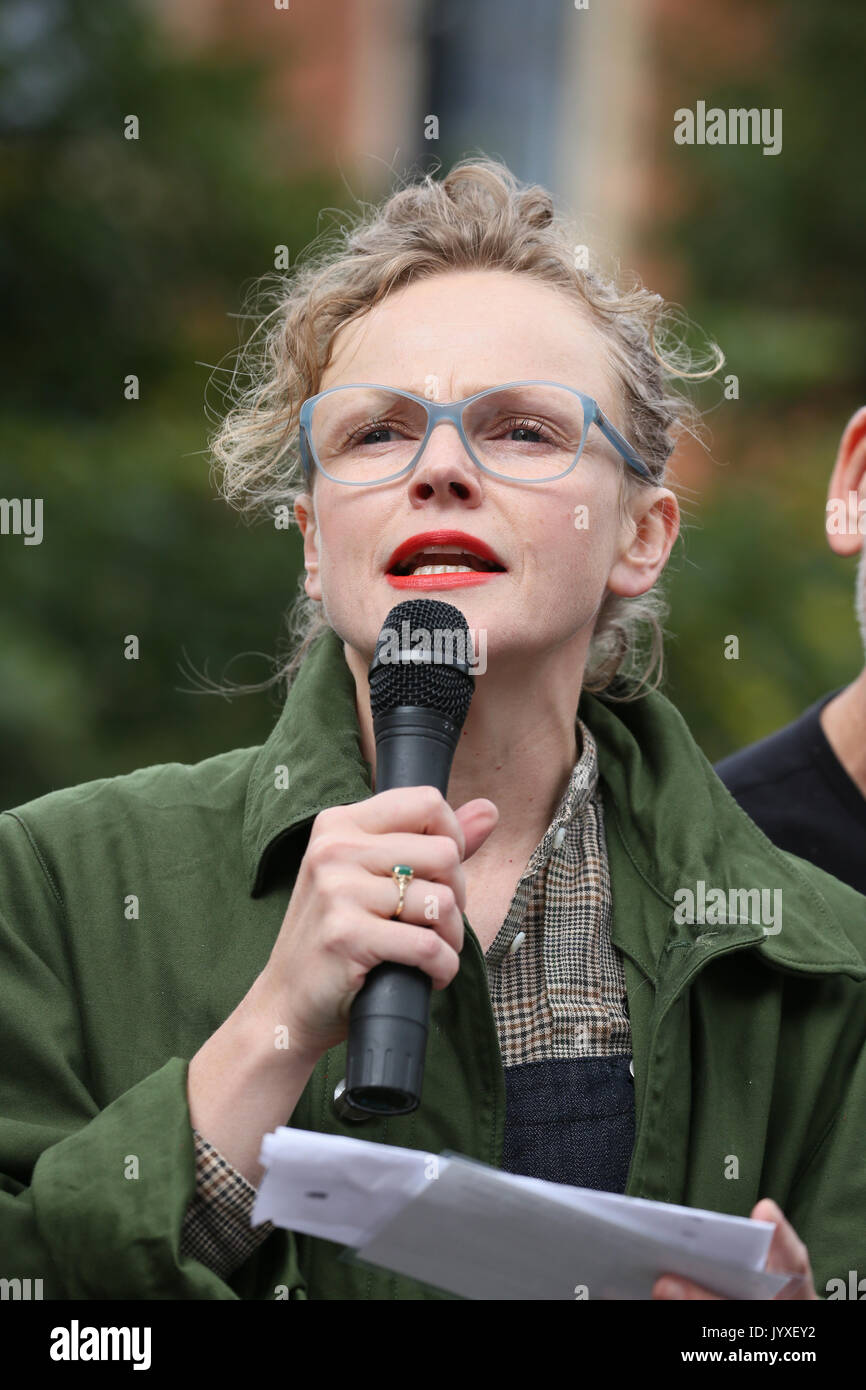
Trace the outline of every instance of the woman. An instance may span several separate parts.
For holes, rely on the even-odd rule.
[[[678,508],[664,473],[684,404],[669,392],[653,338],[660,300],[575,267],[572,238],[543,189],[521,187],[504,167],[483,159],[398,192],[322,259],[298,272],[265,325],[255,375],[214,441],[228,500],[244,507],[293,505],[305,546],[303,635],[284,712],[266,744],[187,767],[168,765],[50,795],[2,817],[7,1018],[17,1062],[0,1142],[6,1179],[0,1214],[22,1276],[43,1277],[55,1297],[275,1298],[437,1298],[414,1281],[351,1266],[330,1243],[249,1223],[262,1135],[284,1123],[432,1151],[451,1149],[519,1172],[774,1221],[769,1267],[798,1275],[785,1295],[811,1299],[855,1260],[851,1232],[866,1203],[857,1141],[866,1121],[864,899],[821,872],[775,850],[730,799],[669,702],[650,688],[659,650],[641,667],[640,631],[659,637],[656,586],[678,532]],[[390,607],[416,592],[457,605],[487,646],[445,799],[431,787],[377,792],[367,670]],[[369,969],[384,959],[421,967],[434,984],[422,1106],[410,1116],[359,1123],[333,1102],[344,1068],[348,1010]],[[705,901],[757,902],[780,892],[784,918],[702,911]],[[465,402],[461,415],[426,432],[426,402]],[[711,1292],[660,1278],[653,1297],[712,1297]],[[397,920],[396,864],[413,869]]]

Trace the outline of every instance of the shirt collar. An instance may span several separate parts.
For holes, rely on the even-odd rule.
[[[597,792],[599,776],[596,741],[588,728],[578,717],[576,724],[578,740],[581,747],[580,755],[572,770],[567,787],[561,798],[550,825],[531,856],[520,879],[533,877],[567,838],[572,840],[580,835],[582,813]]]

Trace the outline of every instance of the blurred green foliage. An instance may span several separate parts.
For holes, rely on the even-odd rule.
[[[689,107],[704,99],[708,107],[781,109],[783,140],[780,154],[765,156],[758,145],[675,146],[670,125],[661,124],[658,155],[680,173],[687,206],[656,222],[656,238],[690,273],[693,291],[721,311],[743,346],[753,337],[753,325],[788,319],[798,327],[799,345],[807,315],[814,315],[814,330],[823,338],[834,323],[846,346],[847,381],[862,383],[866,366],[866,282],[862,270],[866,182],[863,177],[863,133],[866,126],[866,83],[862,82],[866,41],[861,0],[837,0],[821,7],[812,0],[763,0],[760,5],[743,7],[765,30],[760,59],[741,54],[736,37],[736,13],[723,35],[707,22],[701,42],[690,29],[690,43],[683,43],[673,28],[657,58],[676,106]],[[825,380],[835,376],[839,361],[833,349],[838,339],[831,329],[830,349],[825,362]],[[778,331],[768,345],[785,350]],[[719,51],[730,55],[723,72]],[[820,385],[819,369],[811,379]]]
[[[684,529],[670,562],[667,580],[671,611],[667,626],[665,691],[681,710],[708,757],[713,761],[793,720],[822,693],[845,686],[863,666],[863,655],[854,611],[856,559],[839,559],[828,549],[823,529],[828,478],[838,441],[838,429],[810,426],[794,432],[780,459],[756,460],[752,468],[718,462],[718,474],[707,494],[684,508]],[[767,418],[754,420],[755,435],[750,444],[774,437],[774,420]],[[737,659],[726,656],[726,650],[738,650]]]
[[[232,747],[259,744],[278,714],[278,689],[231,699],[201,692],[208,679],[257,683],[273,673],[268,659],[281,639],[281,618],[297,581],[299,546],[292,534],[263,525],[251,529],[209,493],[201,453],[201,424],[154,400],[146,410],[132,402],[120,420],[37,423],[28,418],[3,422],[4,495],[25,496],[38,476],[45,514],[43,543],[35,547],[5,538],[3,585],[7,600],[0,609],[0,722],[4,746],[4,794],[8,805],[51,788],[170,760],[193,761]],[[139,638],[139,659],[124,659],[124,641],[131,633]]]
[[[0,29],[0,115],[4,148],[0,271],[4,292],[3,404],[0,413],[0,496],[44,498],[44,540],[34,547],[11,535],[0,541],[0,737],[4,751],[0,795],[6,807],[60,786],[170,760],[188,761],[263,741],[279,709],[278,689],[232,699],[195,692],[207,679],[257,683],[273,674],[271,659],[284,640],[283,615],[296,592],[301,546],[295,534],[245,523],[217,499],[209,477],[205,407],[220,409],[219,381],[205,364],[222,363],[249,327],[233,320],[255,275],[273,270],[275,245],[287,245],[292,260],[316,233],[319,211],[335,202],[334,182],[318,175],[288,177],[294,133],[275,126],[261,101],[267,69],[225,54],[175,52],[144,11],[124,0],[96,6],[87,0],[31,0],[6,7]],[[124,378],[132,372],[140,378],[140,400],[124,400]],[[127,633],[141,640],[138,661],[123,659]],[[139,140],[124,139],[124,119],[139,116]]]
[[[728,358],[723,373],[739,377],[739,399],[724,400],[719,382],[696,391],[697,402],[706,407],[712,459],[669,578],[668,692],[682,710],[709,757],[716,759],[790,721],[824,692],[846,684],[862,669],[864,657],[854,612],[856,561],[834,557],[823,533],[827,486],[844,425],[866,398],[866,277],[863,265],[863,228],[866,223],[863,135],[866,125],[866,31],[861,0],[838,0],[822,7],[809,0],[767,0],[748,9],[748,33],[764,28],[760,59],[747,41],[742,53],[735,10],[725,33],[709,22],[689,24],[689,42],[670,25],[655,57],[671,110],[671,124],[661,123],[654,156],[674,171],[683,201],[654,219],[650,246],[678,267],[689,316],[720,343]],[[766,157],[759,146],[675,146],[672,135],[673,108],[694,107],[699,99],[709,107],[782,109],[782,153]],[[740,660],[725,660],[723,635],[740,636]]]
[[[224,53],[183,55],[130,0],[95,6],[87,0],[32,0],[12,7],[29,42],[11,43],[14,27],[7,16],[5,53],[0,61],[4,147],[2,276],[8,285],[5,316],[8,343],[15,343],[4,371],[4,384],[18,407],[105,415],[114,405],[113,384],[133,370],[149,386],[193,361],[201,347],[229,346],[224,329],[226,306],[236,305],[240,287],[253,273],[273,268],[273,245],[283,242],[293,254],[315,230],[316,213],[334,190],[320,178],[290,183],[280,171],[291,165],[291,131],[276,132],[263,104],[265,65],[241,64]],[[139,139],[124,138],[126,116],[139,117]]]

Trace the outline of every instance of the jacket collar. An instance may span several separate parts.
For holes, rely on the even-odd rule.
[[[613,943],[633,956],[652,977],[674,931],[684,944],[711,937],[709,955],[734,946],[756,945],[768,962],[792,971],[842,972],[866,979],[866,962],[842,928],[841,920],[864,923],[866,898],[773,845],[735,802],[694,741],[682,716],[666,698],[655,691],[633,702],[611,704],[584,692],[577,710],[596,740],[606,818],[614,896]],[[324,808],[361,801],[372,793],[371,768],[362,755],[353,676],[344,657],[342,640],[328,628],[316,640],[300,668],[272,734],[257,752],[249,780],[241,841],[251,895],[262,893],[275,847],[301,832]],[[783,925],[777,934],[766,934],[762,926],[746,923],[706,929],[699,924],[673,926],[677,891],[703,882],[708,890],[780,889]]]
[[[344,656],[342,640],[329,627],[315,640],[292,684],[278,722],[255,758],[248,786],[242,834],[242,846],[250,892],[256,897],[263,889],[276,844],[308,824],[325,808],[359,802],[372,794],[371,768],[362,755],[353,676]]]

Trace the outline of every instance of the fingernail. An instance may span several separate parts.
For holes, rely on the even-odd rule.
[[[663,1283],[663,1297],[671,1300],[684,1299],[685,1295],[685,1290],[683,1285],[677,1281],[672,1279],[666,1279]]]

